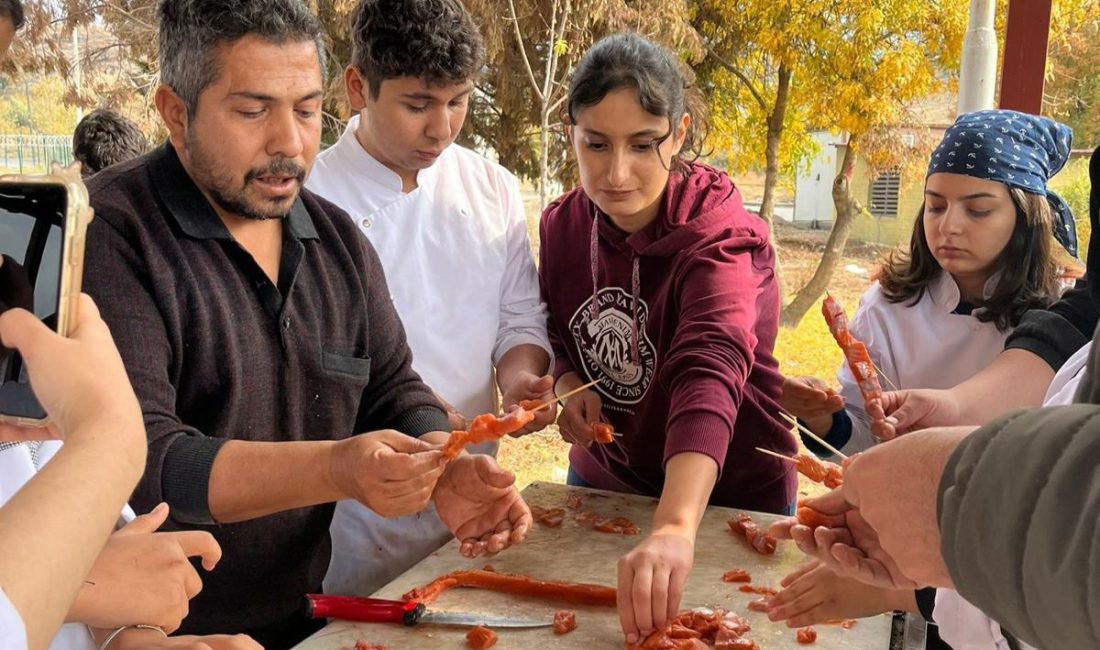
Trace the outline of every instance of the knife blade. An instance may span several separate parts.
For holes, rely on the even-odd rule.
[[[553,620],[490,615],[466,612],[427,610],[420,617],[419,622],[441,625],[464,626],[470,627],[479,625],[492,628],[529,628],[548,627],[553,624]]]
[[[552,619],[499,616],[467,612],[442,611],[428,610],[424,604],[414,601],[405,602],[371,598],[311,594],[306,596],[308,615],[313,618],[331,618],[360,622],[378,622],[401,623],[408,626],[424,623],[457,626],[474,626],[478,625],[501,628],[527,628],[548,627],[553,624]]]

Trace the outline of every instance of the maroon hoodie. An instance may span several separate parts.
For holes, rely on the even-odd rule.
[[[597,488],[655,496],[662,494],[665,462],[680,452],[698,452],[714,458],[720,471],[710,504],[780,513],[796,499],[797,477],[792,465],[754,450],[756,446],[792,456],[797,451],[795,439],[778,417],[782,381],[773,351],[779,317],[779,296],[767,224],[744,209],[739,193],[726,174],[701,164],[692,164],[688,175],[672,173],[658,219],[632,236],[620,230],[603,214],[594,222],[597,209],[580,187],[548,205],[541,222],[540,276],[542,295],[549,309],[549,331],[555,354],[555,379],[573,370],[585,381],[600,380],[596,387],[603,401],[603,417],[622,435],[609,445],[572,446],[569,463],[584,481]]]

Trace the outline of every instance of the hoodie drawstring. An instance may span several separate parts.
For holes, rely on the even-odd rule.
[[[640,365],[640,338],[639,315],[640,289],[640,258],[632,252],[632,278],[631,282],[632,300],[631,360],[633,364]],[[593,290],[592,297],[589,307],[590,321],[594,323],[599,318],[598,297],[598,280],[599,258],[598,252],[599,226],[599,213],[598,208],[594,206],[592,227],[590,237],[590,260]]]
[[[636,255],[632,253],[633,262],[632,269],[632,303],[633,307],[632,320],[632,332],[631,347],[632,363],[640,366],[639,321],[640,283],[640,258]]]
[[[599,313],[598,304],[598,230],[599,216],[598,209],[593,205],[593,219],[590,238],[590,262],[593,288],[592,299],[589,308],[590,321],[594,323],[598,319]]]

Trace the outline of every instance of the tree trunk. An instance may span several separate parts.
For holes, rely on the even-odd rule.
[[[784,125],[790,90],[791,72],[785,64],[780,64],[778,72],[778,79],[775,104],[768,118],[767,124],[766,147],[766,168],[763,195],[760,210],[760,215],[772,228],[774,221],[774,197],[779,178],[779,151]]]
[[[806,313],[818,300],[827,288],[836,269],[842,259],[845,246],[854,220],[863,210],[862,206],[852,197],[850,184],[857,154],[858,136],[852,135],[849,139],[843,161],[841,174],[837,176],[833,183],[832,194],[837,213],[821,259],[811,279],[796,295],[789,305],[783,308],[780,318],[780,326],[795,328]]]
[[[785,301],[786,287],[778,260],[780,256],[780,247],[774,219],[774,197],[779,178],[779,151],[790,91],[791,71],[785,63],[781,63],[778,72],[776,100],[767,122],[766,147],[766,165],[764,189],[759,214],[768,223],[770,237],[777,261],[775,274],[780,294],[780,302]]]

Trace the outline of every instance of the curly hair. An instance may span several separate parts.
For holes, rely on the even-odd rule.
[[[1017,213],[1015,228],[997,263],[1002,273],[991,296],[975,305],[974,315],[980,322],[993,322],[999,330],[1006,331],[1016,326],[1026,310],[1047,308],[1058,299],[1058,264],[1054,256],[1051,233],[1052,212],[1047,198],[1016,188],[1007,188]],[[910,301],[910,306],[917,304],[942,270],[929,247],[924,228],[924,207],[923,203],[914,224],[909,249],[891,252],[885,258],[877,277],[887,300],[894,303]]]
[[[81,163],[83,176],[89,176],[109,166],[123,162],[144,154],[148,149],[149,143],[137,125],[121,114],[110,109],[97,109],[84,117],[77,125],[73,135],[73,154],[75,159]]]
[[[377,99],[383,80],[401,77],[417,77],[432,85],[458,84],[476,78],[485,58],[481,35],[472,17],[458,0],[362,0],[355,10],[352,20],[352,38],[353,42],[352,65],[366,77],[371,95]]]

